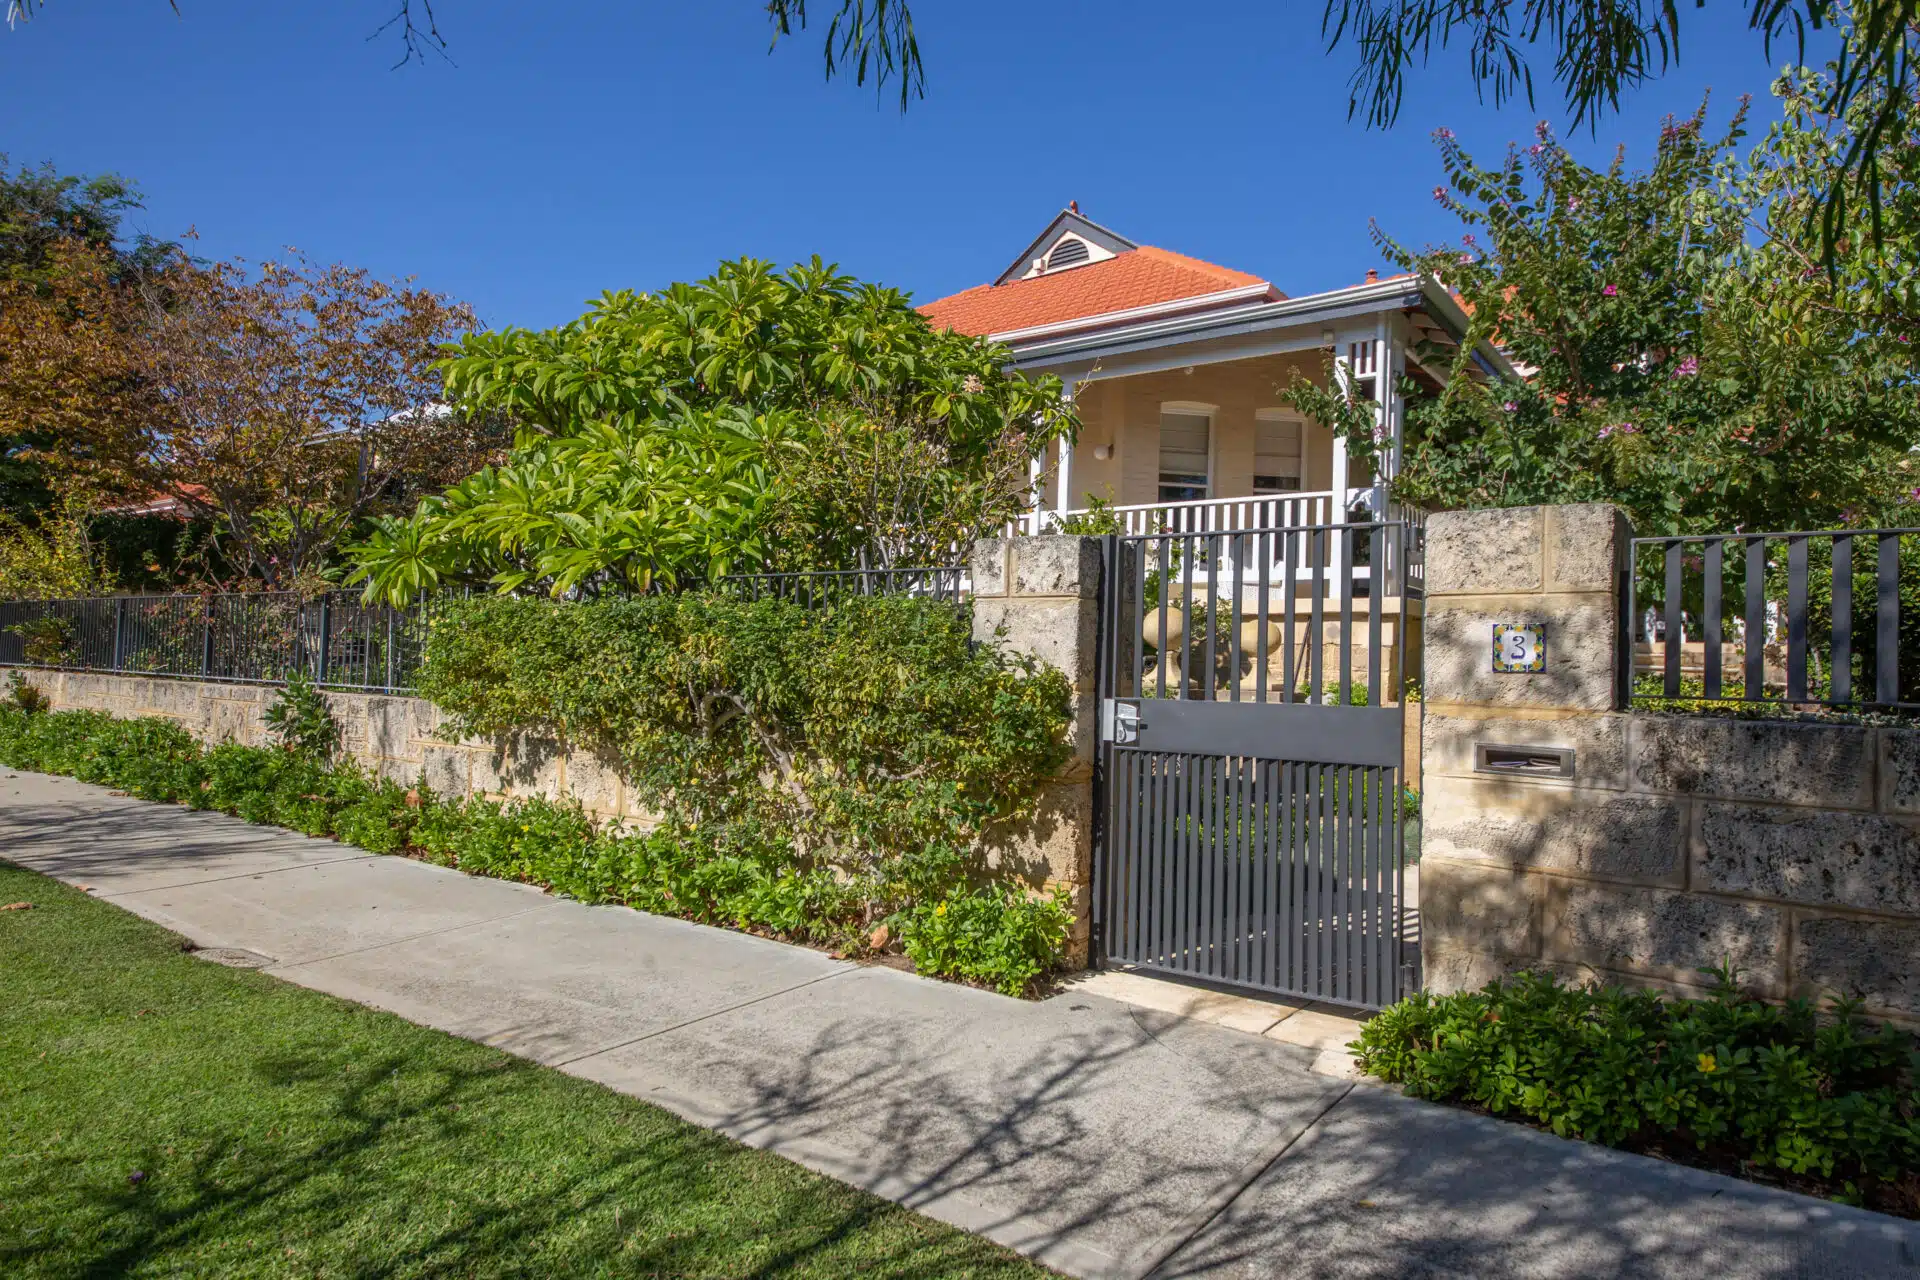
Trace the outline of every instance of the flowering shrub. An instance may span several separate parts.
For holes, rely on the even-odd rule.
[[[1374,1017],[1355,1044],[1362,1071],[1404,1086],[1411,1095],[1523,1116],[1565,1136],[1685,1158],[1746,1173],[1748,1165],[1773,1170],[1806,1188],[1920,1217],[1920,1092],[1916,1091],[1913,1044],[1904,1034],[1861,1018],[1855,1005],[1842,1002],[1824,1019],[1807,1000],[1773,1006],[1741,995],[1728,971],[1718,971],[1716,989],[1705,999],[1669,999],[1652,992],[1608,987],[1564,987],[1546,974],[1524,973],[1473,992],[1442,996],[1418,993]]]

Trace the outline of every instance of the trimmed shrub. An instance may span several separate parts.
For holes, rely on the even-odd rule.
[[[972,890],[954,888],[937,900],[919,902],[900,918],[904,948],[918,971],[993,987],[1008,995],[1025,995],[1045,973],[1058,964],[1074,917],[1065,891],[1043,898],[1032,898],[1016,889],[989,887]]]
[[[1896,1030],[1861,1018],[1856,1004],[1842,1001],[1826,1016],[1804,999],[1774,1006],[1741,994],[1730,971],[1717,971],[1717,988],[1705,999],[1679,999],[1611,986],[1562,987],[1550,974],[1524,973],[1473,992],[1439,996],[1417,993],[1367,1022],[1355,1046],[1362,1071],[1404,1086],[1411,1095],[1525,1117],[1563,1136],[1676,1155],[1691,1151],[1702,1163],[1743,1172],[1752,1165],[1818,1181],[1830,1193],[1913,1214],[1920,1207],[1920,1105],[1911,1039]]]

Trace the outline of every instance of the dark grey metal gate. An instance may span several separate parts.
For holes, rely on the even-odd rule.
[[[1102,961],[1363,1008],[1389,1004],[1412,984],[1403,913],[1402,800],[1403,703],[1409,661],[1417,662],[1420,583],[1419,529],[1407,520],[1111,537],[1105,543],[1100,658],[1102,823],[1097,835],[1094,894],[1095,946]]]

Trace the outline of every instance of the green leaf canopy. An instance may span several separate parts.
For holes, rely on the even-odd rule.
[[[421,505],[411,517],[383,522],[357,551],[355,579],[388,600],[455,585],[578,596],[632,592],[744,570],[944,562],[1018,511],[1026,498],[1028,461],[1074,426],[1057,380],[1009,376],[1005,348],[930,326],[899,291],[857,281],[816,260],[782,272],[754,259],[724,263],[712,277],[655,293],[602,294],[579,320],[546,332],[510,329],[467,336],[445,362],[448,395],[462,413],[506,413],[518,428],[512,453]]]

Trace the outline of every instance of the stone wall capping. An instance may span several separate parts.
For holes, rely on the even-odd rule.
[[[1544,508],[1537,507],[1441,512],[1429,518],[1426,532],[1425,593],[1430,602],[1434,597],[1470,593],[1539,593],[1543,584],[1544,536]]]
[[[1877,808],[1877,730],[1866,726],[1635,712],[1628,717],[1632,789],[1649,793],[1694,795],[1721,799],[1867,812]]]

